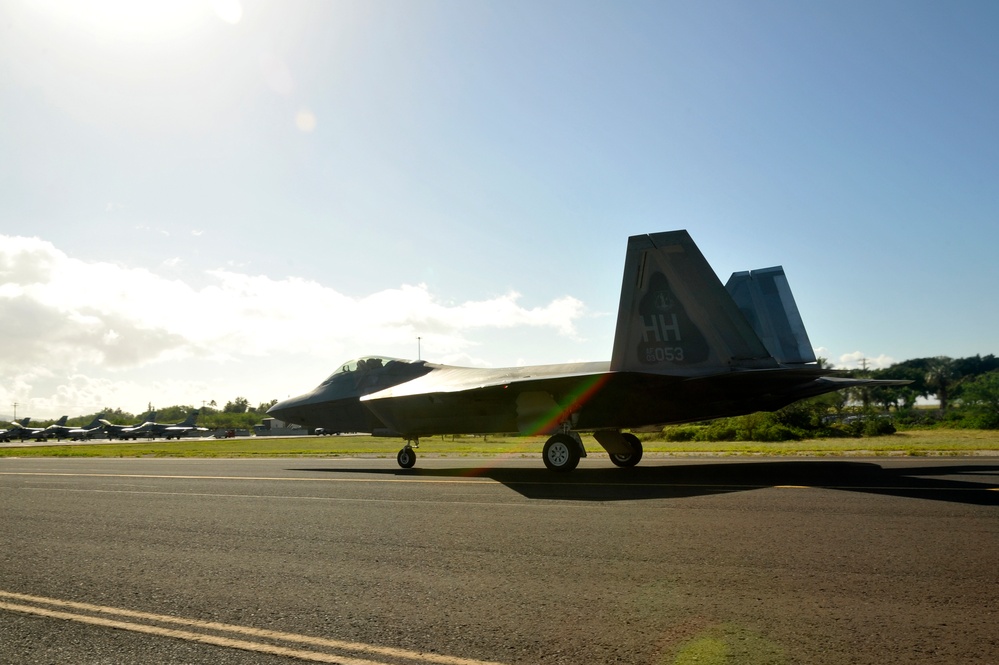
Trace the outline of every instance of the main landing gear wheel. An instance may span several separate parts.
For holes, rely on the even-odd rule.
[[[407,446],[402,448],[397,455],[397,462],[399,466],[405,469],[411,468],[415,465],[416,459],[415,451],[411,447]]]
[[[543,459],[546,466],[550,471],[566,472],[571,471],[577,467],[581,456],[578,442],[572,437],[566,434],[556,434],[549,438],[543,449]]]
[[[632,449],[631,453],[625,454],[618,454],[610,453],[609,455],[611,462],[620,467],[627,468],[633,467],[639,463],[643,455],[643,448],[641,443],[635,435],[630,433],[622,433],[622,438],[626,440]]]

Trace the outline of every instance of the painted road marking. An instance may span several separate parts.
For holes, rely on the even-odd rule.
[[[53,618],[224,647],[296,658],[309,661],[347,665],[387,665],[383,662],[318,651],[310,651],[261,642],[153,625],[153,623],[180,625],[189,629],[219,632],[327,649],[400,659],[416,663],[432,663],[440,665],[503,665],[497,662],[472,659],[338,640],[328,639],[264,629],[157,614],[4,591],[0,591],[0,598],[19,602],[0,602],[0,609],[39,616]],[[119,618],[105,618],[91,614],[104,614]],[[138,620],[151,623],[137,623],[120,619]],[[45,605],[61,609],[50,609]]]
[[[305,477],[223,476],[194,475],[90,473],[57,472],[0,472],[0,476],[69,477],[98,478],[157,479],[237,481],[337,483],[407,483],[430,484],[489,484],[586,487],[699,487],[749,489],[760,489],[772,486],[760,484],[685,483],[611,482],[535,481],[501,480],[485,477],[410,478],[406,477],[379,478]]]
[[[406,483],[429,484],[492,484],[545,486],[651,488],[656,487],[679,488],[709,488],[738,490],[749,489],[821,489],[850,490],[854,489],[883,490],[918,489],[922,491],[999,491],[999,487],[934,487],[908,488],[903,486],[811,485],[729,484],[724,483],[624,482],[597,482],[500,480],[482,476],[472,477],[421,478],[401,477],[382,478],[302,477],[232,476],[165,474],[84,473],[64,472],[24,472],[0,471],[1,476],[108,478],[239,481],[329,483]]]
[[[66,477],[121,478],[150,479],[214,480],[280,481],[301,482],[347,482],[366,483],[389,482],[418,483],[444,483],[448,482],[465,483],[486,483],[495,482],[488,478],[443,478],[439,479],[427,478],[335,478],[289,477],[235,476],[181,475],[155,474],[80,473],[64,472],[0,472],[0,475],[11,476],[43,476]]]

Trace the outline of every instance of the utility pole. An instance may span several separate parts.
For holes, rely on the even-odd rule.
[[[418,336],[418,360],[421,360],[421,338],[422,337]]]
[[[16,409],[19,404],[15,401],[12,405],[14,410],[14,414],[13,418],[16,422],[17,416]]]

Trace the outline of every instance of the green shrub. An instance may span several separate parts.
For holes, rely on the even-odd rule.
[[[990,413],[983,413],[972,415],[968,420],[972,428],[979,429],[999,429],[999,412],[994,412]]]
[[[695,440],[700,441],[716,442],[719,441],[734,441],[739,439],[737,428],[730,422],[735,419],[721,419],[710,423],[707,427],[701,429],[695,436]]]
[[[854,414],[839,422],[825,422],[829,417],[826,408],[820,403],[813,404],[806,402],[806,407],[796,408],[789,407],[776,412],[759,412],[737,417],[718,419],[695,424],[665,427],[659,436],[648,437],[671,442],[724,442],[735,441],[776,442],[797,441],[814,438],[871,437],[891,434],[896,431],[893,419],[879,415]]]
[[[755,429],[750,440],[760,442],[774,442],[798,440],[803,438],[799,432],[794,429],[779,423],[772,423],[760,428]]]
[[[911,427],[932,426],[938,423],[940,419],[939,414],[936,410],[920,409],[905,409],[895,414],[895,422],[900,425]]]
[[[668,426],[663,429],[661,436],[662,439],[669,442],[687,442],[694,441],[700,428],[693,426]]]
[[[876,417],[865,420],[863,424],[863,435],[869,437],[875,437],[893,434],[897,431],[895,426],[890,418],[882,418]]]

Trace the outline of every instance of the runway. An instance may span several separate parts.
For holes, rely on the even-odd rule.
[[[208,460],[0,458],[0,663],[260,663],[321,662],[361,665],[394,664],[630,663],[656,665],[680,663],[995,663],[999,655],[999,458],[733,459],[649,459],[636,469],[619,469],[594,455],[571,474],[551,474],[536,460],[420,459],[417,469],[401,471],[393,460],[349,459]]]

